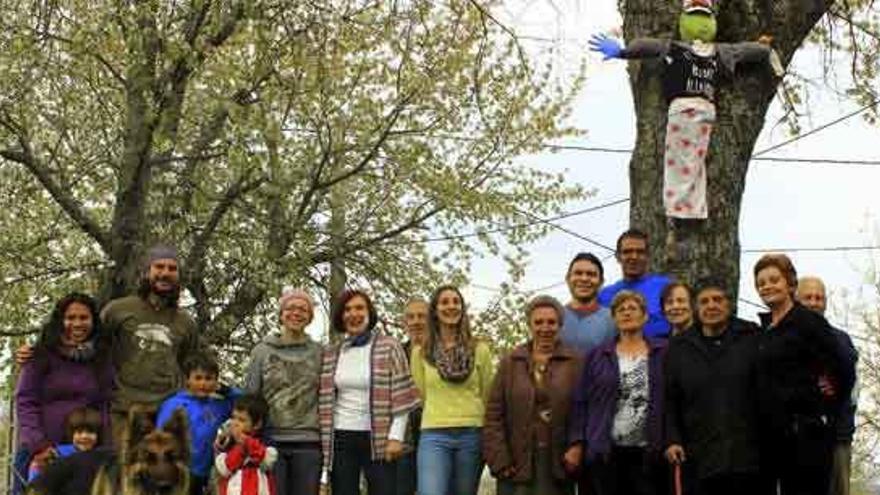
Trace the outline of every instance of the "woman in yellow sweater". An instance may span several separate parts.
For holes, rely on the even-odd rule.
[[[428,321],[429,331],[423,347],[414,347],[412,358],[412,375],[423,401],[423,413],[417,459],[418,491],[419,495],[473,495],[477,493],[483,465],[481,455],[481,433],[486,404],[490,392],[494,370],[490,349],[487,345],[472,336],[463,298],[457,287],[447,285],[439,287],[434,293],[429,304]]]

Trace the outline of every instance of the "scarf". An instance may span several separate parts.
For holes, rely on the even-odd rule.
[[[369,330],[355,336],[350,336],[346,338],[346,341],[350,347],[360,347],[365,345],[369,342],[372,335],[372,329]]]
[[[461,383],[467,380],[473,370],[474,364],[474,349],[463,342],[460,335],[456,337],[456,344],[452,347],[448,349],[444,349],[439,339],[435,340],[434,347],[432,352],[436,368],[441,378],[445,381],[452,383]]]
[[[92,360],[95,356],[96,352],[94,340],[90,340],[75,346],[58,345],[58,353],[65,358],[77,362],[84,362]]]

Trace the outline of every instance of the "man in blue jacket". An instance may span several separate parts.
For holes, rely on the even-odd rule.
[[[649,242],[647,234],[637,229],[629,229],[620,236],[617,241],[615,256],[621,267],[623,279],[602,289],[598,297],[599,303],[605,307],[609,307],[616,294],[622,290],[629,290],[637,292],[644,296],[648,305],[649,320],[644,328],[644,336],[649,337],[668,337],[670,326],[663,313],[660,299],[662,291],[670,282],[669,277],[661,274],[649,273]]]

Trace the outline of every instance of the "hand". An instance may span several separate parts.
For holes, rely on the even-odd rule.
[[[604,57],[603,60],[606,60],[619,58],[623,48],[619,41],[603,33],[598,34],[594,34],[588,42],[590,50],[602,53]]]
[[[24,344],[15,351],[15,362],[19,365],[23,365],[30,361],[33,357],[34,352],[32,346],[28,344]]]
[[[762,34],[757,40],[757,42],[768,46],[772,44],[774,38],[772,35],[766,34]]]
[[[247,437],[247,434],[242,430],[240,426],[233,424],[230,429],[230,433],[233,439],[236,443],[243,444]]]
[[[831,378],[827,374],[819,375],[818,384],[819,389],[823,396],[830,398],[836,396],[836,387]]]
[[[583,446],[579,443],[568,448],[564,454],[563,459],[563,463],[566,470],[570,473],[574,473],[578,471],[582,463],[583,455]]]
[[[389,439],[386,444],[385,455],[385,462],[392,462],[396,460],[402,456],[403,452],[403,445],[400,441],[396,440],[391,440]]]
[[[685,452],[681,445],[673,444],[668,447],[665,454],[667,461],[671,464],[682,464],[686,459]]]
[[[43,449],[32,456],[31,463],[32,463],[38,466],[40,470],[44,469],[45,467],[57,457],[57,452],[54,447],[49,446]]]

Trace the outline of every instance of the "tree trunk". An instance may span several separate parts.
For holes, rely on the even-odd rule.
[[[751,155],[779,81],[772,77],[768,67],[749,67],[730,78],[721,78],[716,95],[716,119],[707,159],[707,197],[709,218],[705,220],[676,221],[674,243],[667,242],[669,231],[662,201],[667,104],[662,93],[662,63],[658,61],[630,62],[629,73],[637,120],[637,139],[630,164],[631,226],[645,231],[650,236],[652,265],[656,271],[669,273],[694,286],[711,279],[721,282],[735,301],[738,293],[740,250],[738,230],[742,196]],[[813,0],[786,0],[771,2],[760,0],[733,0],[718,5],[719,42],[755,41],[762,33],[774,36],[773,45],[786,66],[809,32],[831,4]],[[673,0],[627,0],[624,7],[624,33],[627,40],[645,37],[668,39],[676,37],[680,2]]]

